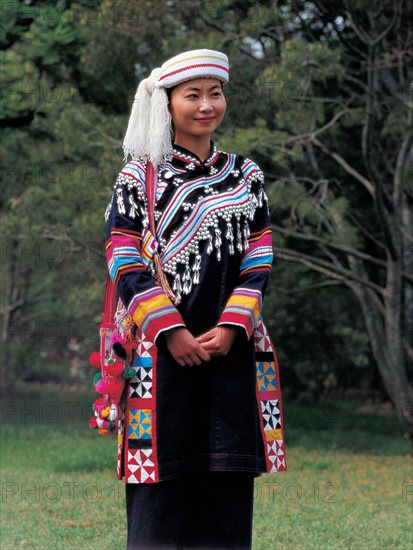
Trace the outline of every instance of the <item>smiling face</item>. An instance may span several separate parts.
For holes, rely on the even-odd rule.
[[[170,110],[175,129],[175,143],[189,148],[192,141],[209,140],[211,135],[221,122],[224,116],[226,108],[226,104],[225,97],[222,90],[222,84],[218,79],[212,78],[200,78],[188,81],[181,84],[172,89],[170,101]]]

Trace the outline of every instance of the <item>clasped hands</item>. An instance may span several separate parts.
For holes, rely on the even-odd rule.
[[[173,358],[182,366],[200,365],[202,361],[209,361],[212,356],[223,356],[227,354],[231,347],[238,333],[238,329],[234,327],[217,326],[197,337],[193,336],[190,331],[183,327],[179,327],[168,330],[164,333],[166,344]]]

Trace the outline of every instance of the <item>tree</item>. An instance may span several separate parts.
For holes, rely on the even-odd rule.
[[[364,0],[343,3],[319,0],[312,2],[280,2],[275,9],[271,2],[245,3],[241,18],[238,2],[225,1],[226,21],[221,24],[212,6],[219,11],[218,3],[212,3],[204,22],[212,28],[226,27],[226,37],[231,36],[230,48],[238,51],[231,57],[239,67],[243,58],[249,60],[249,73],[255,75],[255,89],[247,98],[245,109],[250,124],[225,133],[222,140],[223,146],[242,151],[261,161],[267,176],[267,186],[273,206],[274,230],[279,237],[274,248],[279,257],[306,267],[319,275],[316,285],[327,285],[333,280],[350,289],[358,301],[376,363],[405,430],[413,438],[412,338],[413,334],[413,271],[412,256],[413,236],[411,167],[412,163],[412,81],[411,56],[412,36],[408,23],[412,13],[411,3],[401,0],[372,5]]]
[[[159,14],[159,3],[149,1],[127,2],[87,0],[29,1],[10,0],[2,11],[3,28],[1,48],[2,54],[1,150],[2,154],[1,176],[4,183],[2,197],[1,265],[2,373],[0,384],[4,386],[29,373],[34,365],[47,369],[43,356],[54,355],[65,369],[62,357],[50,350],[65,350],[70,339],[77,336],[87,352],[98,346],[98,325],[100,320],[105,280],[104,227],[103,215],[111,195],[113,184],[122,165],[121,140],[137,81],[164,55],[157,47],[164,27],[180,26],[170,9]]]
[[[41,362],[41,356],[52,348],[61,351],[54,356],[61,357],[71,336],[86,332],[84,328],[101,309],[96,299],[104,274],[103,251],[100,266],[98,251],[103,250],[103,237],[98,231],[101,213],[110,196],[110,188],[98,187],[107,178],[111,181],[106,162],[113,160],[109,155],[99,156],[100,164],[96,162],[96,146],[92,143],[98,128],[102,128],[102,115],[80,97],[73,79],[73,68],[79,61],[79,51],[82,41],[76,10],[87,9],[73,2],[33,2],[29,5],[18,1],[8,3],[2,15],[6,22],[2,45],[2,157],[1,174],[4,185],[1,226],[2,334],[2,372],[1,385],[5,386]],[[109,132],[117,120],[105,121],[105,129]],[[88,278],[87,292],[79,282]]]
[[[293,250],[284,250],[286,256],[348,286],[358,299],[372,347],[372,351],[387,389],[406,432],[413,438],[413,390],[411,372],[413,360],[413,211],[413,190],[408,181],[408,172],[413,160],[412,145],[412,124],[413,120],[411,55],[412,37],[408,24],[407,3],[399,1],[391,5],[385,2],[376,7],[346,4],[342,29],[337,26],[338,15],[328,2],[317,3],[319,11],[327,17],[342,44],[343,58],[357,55],[351,66],[346,66],[342,82],[351,81],[365,92],[358,96],[348,93],[344,106],[333,109],[329,120],[322,125],[316,125],[300,135],[291,136],[291,141],[332,160],[344,178],[350,177],[359,187],[357,196],[363,195],[362,202],[371,214],[364,218],[357,211],[357,204],[337,188],[325,186],[326,200],[312,190],[307,194],[316,210],[327,212],[333,206],[333,213],[321,220],[322,232],[310,234],[300,226],[299,218],[290,228],[277,226],[276,230],[300,241],[313,242],[317,254],[299,253]],[[361,162],[351,158],[337,143],[334,134],[340,135],[335,127],[343,116],[343,125],[351,121],[352,109],[358,113],[359,138],[356,143],[360,150]],[[347,226],[353,230],[356,237],[351,244],[340,239],[340,233]],[[344,196],[348,204],[341,210],[333,205]],[[284,61],[288,66],[288,55]]]
[[[412,150],[412,35],[408,23],[410,13],[408,3],[401,0],[394,3],[383,2],[373,7],[367,1],[336,3],[318,1],[294,5],[304,36],[287,40],[282,45],[277,64],[268,62],[259,83],[274,82],[273,95],[276,114],[267,109],[266,120],[260,127],[261,139],[255,142],[255,149],[284,169],[285,175],[276,177],[274,187],[270,191],[273,201],[284,213],[284,223],[274,222],[274,229],[282,238],[275,249],[282,258],[302,265],[318,273],[326,280],[333,279],[351,289],[359,303],[375,360],[405,431],[413,438],[413,388],[412,384],[413,338],[413,191],[411,182]],[[322,28],[323,36],[314,37]]]
[[[227,90],[228,113],[217,136],[218,146],[255,158],[265,171],[272,212],[278,257],[297,264],[282,276],[282,286],[287,288],[287,298],[269,294],[268,306],[274,314],[288,310],[288,328],[276,327],[295,367],[290,382],[298,387],[309,377],[322,389],[324,382],[317,368],[321,363],[326,374],[337,374],[352,365],[367,365],[365,341],[356,337],[359,319],[352,328],[355,301],[347,299],[350,291],[358,301],[378,368],[406,431],[412,433],[412,381],[410,376],[413,308],[412,270],[412,187],[407,181],[411,165],[411,41],[408,0],[384,1],[372,8],[368,0],[355,0],[350,3],[324,1],[218,0],[191,2],[165,1],[159,10],[159,2],[140,0],[136,2],[97,1],[19,2],[9,2],[3,37],[3,127],[2,154],[7,161],[2,170],[5,180],[3,224],[8,256],[0,268],[6,281],[2,296],[6,327],[26,327],[30,319],[57,319],[60,324],[99,322],[104,279],[103,244],[103,215],[118,168],[122,165],[121,140],[137,81],[167,57],[185,49],[208,47],[228,52],[233,70]],[[321,346],[314,346],[312,357],[303,357],[290,326],[300,326],[307,335],[318,330],[333,355],[330,366]],[[326,325],[319,314],[317,330],[305,323],[294,306],[304,300],[307,313],[316,307],[313,290],[334,302],[329,308],[328,299],[317,313],[330,311],[336,322]],[[57,259],[23,258],[21,254],[25,244],[56,247]],[[348,360],[336,361],[341,342],[339,334],[356,343],[346,349]],[[7,329],[10,353],[17,368],[19,343]],[[47,343],[29,341],[31,353],[39,354]],[[84,264],[89,250],[94,260]],[[363,382],[370,380],[364,369]],[[59,345],[68,339],[64,332]]]

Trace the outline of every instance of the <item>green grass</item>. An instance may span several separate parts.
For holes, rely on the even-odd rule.
[[[256,478],[253,550],[309,550],[313,549],[412,550],[412,523],[413,483],[410,441],[403,437],[395,415],[360,414],[355,411],[361,402],[325,401],[314,407],[284,403],[288,454],[288,472]],[[52,385],[43,388],[40,395],[36,387],[19,399],[11,394],[2,402],[1,443],[1,460],[2,504],[0,542],[0,550],[32,549],[49,550],[124,550],[126,534],[124,484],[115,479],[116,441],[114,437],[100,437],[86,425],[94,395],[75,387],[58,388]]]

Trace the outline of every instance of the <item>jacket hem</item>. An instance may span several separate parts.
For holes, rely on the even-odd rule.
[[[267,472],[267,467],[265,459],[260,460],[252,456],[248,460],[248,457],[244,455],[240,457],[220,455],[208,455],[206,456],[198,455],[190,461],[177,462],[164,465],[159,465],[159,481],[177,478],[183,475],[189,471],[202,471],[243,472],[250,473],[258,475]]]

